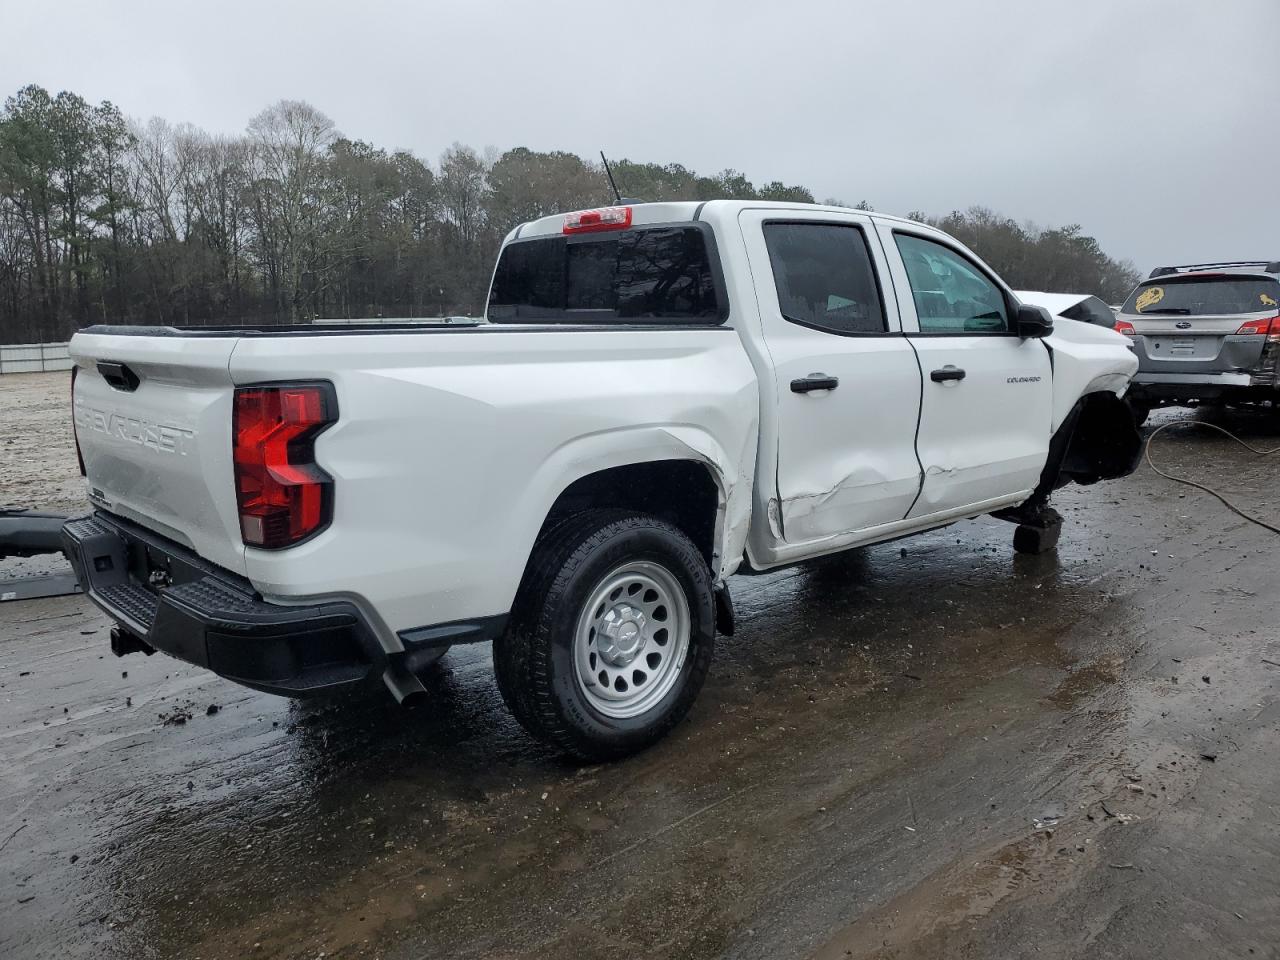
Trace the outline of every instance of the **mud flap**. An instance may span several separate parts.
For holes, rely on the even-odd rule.
[[[717,583],[713,589],[716,627],[717,632],[726,636],[733,636],[736,628],[735,613],[727,582],[722,580]]]

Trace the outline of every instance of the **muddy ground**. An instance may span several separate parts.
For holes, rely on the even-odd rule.
[[[1280,957],[1280,541],[1199,492],[1163,481],[1144,466],[1133,478],[1058,496],[1067,524],[1057,553],[1031,559],[1011,553],[1011,526],[988,519],[733,584],[740,635],[721,641],[708,688],[673,737],[639,757],[609,766],[577,766],[530,742],[501,707],[485,646],[452,650],[429,680],[431,703],[403,710],[381,695],[302,705],[250,692],[161,656],[113,658],[104,619],[80,596],[0,605],[0,956],[20,958],[177,957],[747,958]],[[64,507],[75,483],[59,377],[0,378],[8,432],[15,400],[23,435],[0,442],[0,498]],[[1278,456],[1265,461],[1206,431],[1161,437],[1157,460],[1211,483],[1273,523],[1280,520]],[[1280,430],[1267,416],[1205,412],[1202,416],[1274,447]]]

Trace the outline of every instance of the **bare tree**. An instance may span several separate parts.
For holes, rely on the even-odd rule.
[[[272,281],[277,305],[284,308],[292,321],[299,319],[304,296],[303,278],[311,264],[319,257],[325,241],[322,233],[327,151],[338,136],[331,119],[305,102],[283,100],[254,117],[249,124],[252,212],[258,231],[257,242]]]
[[[612,200],[602,168],[571,153],[517,148],[501,153],[453,144],[433,167],[412,154],[340,138],[329,118],[304,102],[281,101],[252,119],[243,135],[226,137],[158,119],[131,126],[110,102],[92,106],[72,93],[53,94],[33,84],[8,97],[0,113],[0,341],[54,339],[92,321],[202,324],[222,320],[296,320],[322,313],[343,316],[476,312],[482,306],[497,246],[515,223]],[[1114,300],[1134,282],[1133,264],[1112,260],[1079,226],[1040,228],[976,207],[935,221],[973,246],[1017,286],[1093,292]],[[808,189],[771,180],[758,186],[734,168],[706,177],[681,165],[619,161],[612,165],[623,194],[651,200],[731,197],[812,202]]]

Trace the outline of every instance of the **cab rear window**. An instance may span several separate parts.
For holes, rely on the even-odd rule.
[[[714,260],[714,248],[702,226],[690,225],[636,228],[624,232],[577,236],[555,236],[513,241],[503,249],[496,268],[486,312],[492,322],[580,323],[718,323],[727,315]]]
[[[1267,277],[1244,277],[1223,275],[1215,277],[1162,277],[1141,284],[1130,294],[1121,311],[1127,314],[1205,316],[1249,314],[1267,311],[1280,313],[1280,281]]]

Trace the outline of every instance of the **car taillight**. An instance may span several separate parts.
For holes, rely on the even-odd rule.
[[[75,386],[78,369],[77,365],[71,368],[71,384],[70,388],[71,396],[71,413],[73,437],[76,452],[80,475],[87,476],[87,472],[78,438],[78,433],[76,427],[75,392]]]
[[[1134,327],[1130,322],[1122,320],[1116,320],[1113,329],[1117,332],[1130,337],[1136,336],[1136,332]]]
[[[632,224],[632,208],[628,206],[614,206],[570,213],[565,215],[562,230],[564,234],[585,233],[627,229]]]
[[[337,419],[337,404],[331,383],[302,383],[236,388],[233,409],[233,463],[242,538],[246,545],[272,549],[295,545],[326,527],[332,517],[333,481],[314,461],[314,438]]]
[[[1237,331],[1237,335],[1266,335],[1270,333],[1273,339],[1280,334],[1280,316],[1277,316],[1246,321]]]

